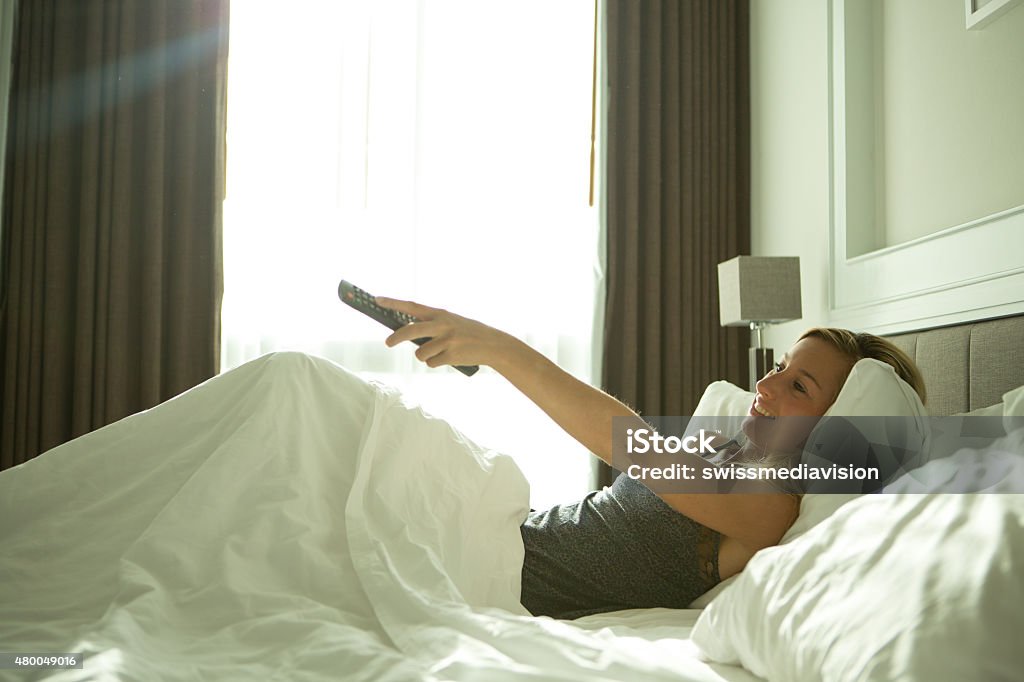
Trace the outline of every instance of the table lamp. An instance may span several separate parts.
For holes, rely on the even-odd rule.
[[[718,264],[720,321],[722,326],[749,326],[752,332],[749,353],[749,379],[751,392],[756,390],[756,382],[770,370],[774,363],[773,349],[763,347],[762,331],[767,325],[802,318],[799,257],[738,256]]]

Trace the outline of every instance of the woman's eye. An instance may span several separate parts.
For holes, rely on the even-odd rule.
[[[807,392],[806,388],[798,381],[794,381],[793,386],[797,391],[806,394]],[[781,362],[776,362],[774,366],[770,373],[774,373],[781,372],[784,368]]]

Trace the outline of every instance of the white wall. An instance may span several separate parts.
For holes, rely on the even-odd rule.
[[[876,91],[878,116],[884,121],[876,155],[878,172],[885,180],[883,242],[876,247],[892,245],[1024,204],[1024,57],[1024,6],[1016,7],[981,30],[965,30],[964,0],[873,0],[881,5],[874,31],[883,37],[874,44],[883,64]]]
[[[994,211],[1021,203],[1024,178],[1021,149],[1024,91],[1020,86],[1020,65],[1024,59],[1024,40],[1006,38],[1024,28],[1024,9],[1018,6],[981,31],[965,31],[962,0],[914,0],[913,5],[883,12],[874,4],[864,6],[887,23],[876,44],[893,62],[883,88],[890,101],[882,119],[874,125],[888,138],[899,134],[901,145],[876,152],[887,171],[874,192],[892,210],[900,198],[901,224],[911,232],[890,232],[887,242],[902,241],[922,232],[962,224],[985,206]],[[830,324],[828,289],[830,204],[829,71],[829,0],[751,0],[752,156],[752,254],[801,256],[804,319],[768,329],[767,344],[777,349],[786,349],[800,332],[810,326]],[[915,36],[912,46],[903,45],[895,32],[922,30],[938,21],[947,27],[946,39],[962,58],[977,58],[973,65],[960,63],[955,55],[927,70],[919,83],[909,72],[918,49],[938,49],[931,34]],[[977,99],[987,94],[979,107],[1005,130],[1001,135],[987,136],[994,124],[962,131],[964,117],[980,119]],[[915,215],[923,215],[928,207],[926,226],[905,219],[908,204]],[[995,71],[973,81],[969,74],[981,64]],[[949,173],[959,170],[970,164],[972,178],[950,179]],[[852,73],[866,76],[879,67],[866,63]],[[846,152],[856,154],[861,146],[855,145]],[[908,24],[907,10],[917,24]]]
[[[829,180],[827,58],[827,3],[823,0],[751,0],[752,215],[752,251],[753,255],[800,256],[804,319],[768,328],[765,342],[780,355],[806,327],[828,322]]]

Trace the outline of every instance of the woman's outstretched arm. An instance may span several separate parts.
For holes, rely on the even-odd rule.
[[[477,321],[442,310],[407,301],[378,297],[377,304],[410,314],[420,320],[396,331],[385,340],[388,346],[423,337],[432,338],[416,350],[416,357],[431,367],[446,365],[486,365],[492,367],[535,403],[562,428],[595,455],[610,465],[613,451],[612,423],[613,417],[632,417],[642,422],[634,410],[608,394],[577,379],[519,339]],[[674,509],[700,523],[738,541],[753,551],[776,544],[796,518],[796,506],[788,495],[737,492],[730,494],[658,494]],[[715,466],[694,455],[694,462],[702,466]]]
[[[424,337],[433,339],[416,349],[416,357],[431,367],[446,365],[486,365],[493,368],[536,404],[563,429],[603,461],[610,463],[612,455],[612,417],[639,417],[632,409],[613,397],[577,379],[530,346],[513,336],[479,322],[442,310],[407,301],[378,297],[377,304],[404,312],[421,320],[398,330],[386,339],[387,346],[392,346],[403,341]]]

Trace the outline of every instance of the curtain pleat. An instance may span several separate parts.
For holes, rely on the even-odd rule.
[[[607,286],[602,387],[646,415],[690,415],[708,383],[720,379],[746,385],[748,330],[720,327],[718,312],[717,263],[750,251],[748,0],[606,0],[606,38],[609,88],[607,164]],[[614,472],[603,464],[598,474],[598,485],[610,484]]]
[[[0,325],[0,469],[19,464],[67,440],[168,399],[218,372],[221,294],[221,208],[224,180],[228,0],[147,0],[36,0],[21,3],[15,35],[5,196],[3,305]]]

